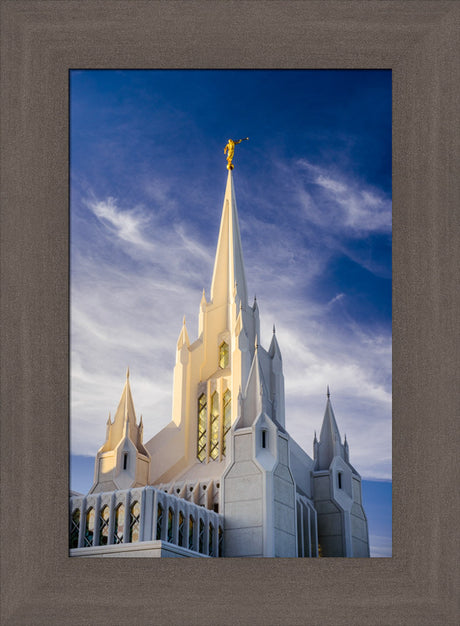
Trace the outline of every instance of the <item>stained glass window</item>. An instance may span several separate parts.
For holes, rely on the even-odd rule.
[[[140,520],[140,511],[141,511],[139,502],[135,501],[131,507],[130,512],[129,542],[139,542]]]
[[[226,453],[226,449],[225,438],[231,427],[231,392],[227,389],[224,394],[223,399],[223,431],[222,454],[225,455]]]
[[[203,462],[206,457],[207,427],[207,404],[206,395],[202,394],[199,398],[198,403],[198,430],[197,453],[197,457],[199,461]]]
[[[213,459],[217,459],[219,452],[218,446],[219,442],[219,397],[217,392],[214,392],[211,397],[211,422],[210,426],[211,430],[210,453],[210,457]]]
[[[194,531],[194,520],[192,516],[190,516],[189,519],[189,537],[188,548],[191,550],[195,549],[194,548],[193,543],[194,539],[193,535]]]
[[[219,526],[218,529],[218,556],[221,557],[223,556],[223,531],[221,526]]]
[[[163,519],[163,508],[161,504],[159,502],[157,509],[157,515],[156,536],[156,540],[161,540],[162,537],[161,534]]]
[[[200,519],[199,526],[199,552],[202,553],[204,552],[204,523],[202,519]]]
[[[109,527],[109,508],[106,504],[102,509],[99,516],[99,545],[108,545]]]
[[[213,538],[214,532],[214,528],[212,524],[210,522],[209,527],[208,546],[209,550],[208,552],[209,556],[214,556],[213,551],[214,545],[213,547],[213,542],[214,536]]]
[[[72,514],[71,519],[70,541],[69,548],[78,548],[79,533],[80,527],[80,509],[75,509]]]
[[[173,511],[170,507],[168,510],[168,531],[167,538],[168,542],[173,542],[173,535],[174,517],[174,513]]]
[[[88,547],[93,545],[94,529],[95,516],[95,512],[93,508],[87,509],[86,516],[85,532],[84,539],[84,547]]]
[[[178,543],[180,546],[184,546],[184,516],[181,510],[179,513],[178,539]]]
[[[224,342],[220,345],[219,350],[219,367],[223,369],[227,367],[228,367],[229,361],[229,348],[228,343]]]
[[[114,534],[114,544],[123,543],[124,523],[124,515],[125,517],[124,505],[120,504],[116,509],[115,513]]]

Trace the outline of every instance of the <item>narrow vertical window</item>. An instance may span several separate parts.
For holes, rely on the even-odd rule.
[[[170,507],[168,510],[168,527],[167,538],[168,542],[173,542],[173,537],[174,517],[174,513],[173,511]]]
[[[157,509],[157,513],[156,534],[156,540],[161,540],[162,536],[161,533],[162,529],[163,517],[163,508],[161,504],[159,502]]]
[[[84,547],[88,547],[93,545],[94,531],[95,516],[95,512],[93,508],[87,509],[86,518],[85,530],[84,541]]]
[[[210,522],[209,526],[208,547],[208,552],[209,556],[214,556],[214,552],[213,551],[214,547],[213,543],[214,539],[214,528],[212,524]]]
[[[340,472],[339,471],[337,476],[338,478],[338,488],[341,489],[342,489],[342,473]]]
[[[223,531],[221,526],[219,526],[218,529],[218,557],[222,557],[223,555]]]
[[[140,523],[140,504],[136,500],[131,507],[130,512],[129,540],[130,543],[139,541]]]
[[[195,549],[194,548],[194,536],[193,538],[194,530],[194,520],[192,516],[190,516],[189,519],[189,537],[188,548],[191,550]]]
[[[128,453],[123,453],[123,470],[125,470],[127,469],[128,459]]]
[[[184,547],[184,516],[181,510],[179,513],[178,538],[178,545]]]
[[[198,428],[197,451],[197,457],[200,462],[204,461],[206,457],[207,428],[207,402],[206,395],[202,394],[198,400]]]
[[[210,453],[210,457],[215,460],[219,454],[218,443],[219,445],[219,396],[217,392],[214,392],[211,397],[211,422],[210,426],[211,430]]]
[[[80,526],[80,509],[75,509],[72,514],[71,519],[70,542],[69,547],[72,549],[78,547],[79,534]]]
[[[200,519],[199,524],[199,552],[202,553],[204,552],[204,523],[202,519]]]
[[[262,438],[262,448],[266,448],[267,446],[267,432],[266,430],[262,430],[261,432]]]
[[[229,361],[229,348],[228,343],[224,342],[220,345],[219,350],[219,367],[222,369],[228,367]]]
[[[227,389],[224,394],[223,399],[223,431],[222,454],[225,455],[226,453],[226,447],[225,438],[231,427],[231,392]]]
[[[123,543],[124,523],[124,519],[125,513],[123,504],[119,504],[115,511],[114,532],[114,544]]]
[[[109,508],[106,504],[102,509],[99,516],[99,545],[108,545],[109,529]]]

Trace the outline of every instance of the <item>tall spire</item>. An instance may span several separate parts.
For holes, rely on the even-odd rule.
[[[214,304],[224,304],[232,302],[236,282],[236,293],[235,298],[239,299],[245,309],[247,302],[247,289],[244,268],[241,241],[232,173],[229,169],[223,207],[211,288],[211,299]]]
[[[330,398],[330,393],[329,386],[327,386],[327,398],[326,407],[321,430],[320,435],[318,451],[318,469],[328,469],[333,458],[337,456],[344,458],[344,452],[338,427],[336,421]]]

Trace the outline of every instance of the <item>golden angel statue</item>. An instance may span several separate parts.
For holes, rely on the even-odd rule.
[[[232,170],[230,169],[234,169],[234,165],[232,163],[234,152],[235,145],[241,143],[241,142],[249,139],[248,137],[243,139],[235,140],[229,139],[227,144],[224,149],[224,154],[226,154],[228,150],[227,160],[228,164],[227,165],[227,169]]]

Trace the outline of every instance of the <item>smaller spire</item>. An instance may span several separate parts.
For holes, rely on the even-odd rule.
[[[314,443],[317,443],[317,434],[315,429],[314,434]]]
[[[111,423],[111,413],[109,410],[109,417],[108,415],[107,425],[111,425],[112,421]]]

